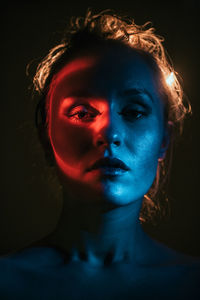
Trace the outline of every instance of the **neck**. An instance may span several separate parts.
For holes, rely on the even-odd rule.
[[[130,262],[135,260],[138,244],[141,243],[143,232],[139,220],[139,215],[141,200],[138,201],[125,206],[115,207],[111,205],[102,207],[102,204],[86,204],[75,201],[69,201],[64,192],[63,203],[63,210],[55,233],[53,237],[53,241],[56,245],[69,254],[70,260],[75,261],[85,261],[92,265],[105,265],[106,263],[121,262]]]

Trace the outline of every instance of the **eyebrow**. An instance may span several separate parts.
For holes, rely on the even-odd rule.
[[[120,91],[120,96],[127,96],[127,97],[129,96],[140,95],[144,94],[148,96],[153,103],[154,101],[154,100],[151,94],[147,89],[143,88],[138,88],[135,87],[128,89],[121,92]]]

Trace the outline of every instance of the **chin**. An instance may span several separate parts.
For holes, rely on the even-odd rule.
[[[124,189],[123,190],[116,187],[114,190],[109,190],[107,189],[102,191],[101,194],[102,200],[103,198],[106,203],[110,203],[116,206],[124,206],[129,205],[129,204],[138,202],[140,200],[142,203],[143,196],[139,196],[133,195],[132,191],[130,192]]]

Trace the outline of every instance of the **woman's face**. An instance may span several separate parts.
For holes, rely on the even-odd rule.
[[[62,173],[64,178],[78,184],[90,187],[109,202],[118,205],[124,205],[143,198],[151,186],[155,178],[158,164],[158,159],[163,157],[167,147],[167,130],[164,124],[164,109],[162,101],[158,93],[152,69],[138,53],[123,47],[114,46],[107,49],[102,49],[91,54],[77,56],[61,69],[52,82],[49,97],[50,104],[49,109],[49,136],[58,168]]]

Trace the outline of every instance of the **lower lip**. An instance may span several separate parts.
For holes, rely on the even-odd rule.
[[[100,168],[93,170],[96,171],[100,171],[101,174],[111,176],[117,176],[125,174],[128,171],[120,168],[108,167],[100,167]]]

